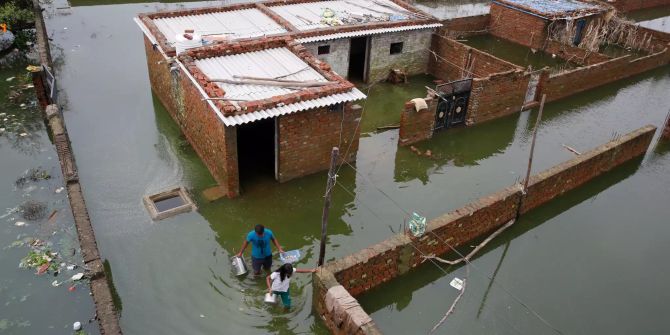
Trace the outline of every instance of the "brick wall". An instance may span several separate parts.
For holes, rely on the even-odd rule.
[[[226,127],[206,102],[201,100],[201,95],[185,74],[178,72],[172,75],[169,64],[158,50],[154,50],[150,42],[145,36],[145,47],[149,71],[150,82],[153,90],[177,124],[193,148],[207,167],[219,185],[223,187],[226,195],[231,198],[239,195],[239,179],[237,161],[237,136],[235,127]]]
[[[516,43],[536,49],[542,49],[544,43],[547,38],[547,28],[548,21],[536,16],[531,15],[493,3],[490,6],[490,33],[495,36],[509,40]]]
[[[401,113],[399,135],[399,145],[408,145],[431,138],[433,135],[433,131],[435,124],[435,116],[437,103],[437,99],[424,99],[429,107],[416,112],[415,105],[411,102],[406,102]]]
[[[409,31],[374,35],[370,36],[368,82],[372,83],[385,80],[392,69],[402,69],[409,75],[420,74],[427,73],[429,51],[428,50],[431,44],[432,29],[424,29]],[[390,50],[391,43],[403,42],[402,53],[391,55]]]
[[[521,70],[515,70],[504,73],[497,74],[484,78],[476,78],[473,80],[472,87],[467,115],[466,124],[471,125],[519,112],[525,100],[525,96],[529,85],[530,75]]]
[[[513,64],[449,38],[435,34],[432,40],[431,49],[436,55],[430,55],[429,67],[428,70],[431,75],[446,81],[458,80],[463,78],[463,69],[467,68],[468,62],[474,62],[474,67],[472,67],[472,75],[476,78],[486,77],[492,74],[513,70],[521,68]]]
[[[344,38],[346,39],[341,39],[303,44],[316,58],[329,64],[334,72],[345,78],[348,76],[349,63],[350,39]],[[330,53],[325,55],[318,55],[318,46],[330,45]]]
[[[612,82],[644,72],[670,63],[670,52],[666,49],[665,51],[632,60],[632,56],[626,56],[610,60],[600,63],[572,70],[567,72],[555,74],[550,76],[540,83],[542,93],[547,95],[547,101],[553,101],[581,92]]]
[[[430,221],[425,235],[417,240],[401,233],[349,256],[328,263],[321,271],[330,273],[325,277],[315,276],[315,307],[318,311],[322,306],[323,292],[330,286],[339,284],[348,290],[351,295],[355,296],[403,274],[422,263],[421,253],[441,255],[452,250],[442,240],[455,247],[463,245],[488,234],[514,218],[521,199],[521,193],[518,187],[508,187],[496,193],[484,197],[465,206]],[[538,207],[612,169],[645,153],[650,144],[656,129],[652,126],[646,126],[538,174],[531,177],[528,192],[522,208],[523,212]]]
[[[667,5],[670,5],[670,0],[616,0],[612,2],[608,1],[609,4],[612,5],[619,10],[623,12],[633,11],[639,9],[650,8]]]
[[[656,128],[652,126],[646,126],[627,134],[616,140],[612,141],[544,171],[531,177],[528,192],[523,202],[521,211],[524,213],[545,203],[552,199],[580,186],[592,179],[628,161],[645,153],[654,135]]]
[[[561,58],[583,66],[595,64],[607,61],[611,58],[603,54],[589,51],[585,49],[564,44],[551,40],[547,40],[544,50],[546,53],[553,54]]]
[[[342,111],[330,111],[328,107],[279,116],[279,181],[284,182],[299,177],[325,170],[329,168],[332,147],[339,146],[341,159],[350,162],[355,160],[359,144],[360,128],[356,127],[361,115],[361,107],[348,102],[344,108],[344,120]],[[342,124],[342,143],[340,143],[340,128]],[[343,157],[351,144],[347,157]]]
[[[437,34],[454,38],[488,33],[488,29],[490,24],[490,14],[483,14],[485,15],[470,16],[450,19],[442,21],[443,26],[438,30]]]

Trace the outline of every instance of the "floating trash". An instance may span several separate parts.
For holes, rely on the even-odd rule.
[[[15,77],[10,77],[5,80],[8,82],[9,82],[15,79]]]
[[[47,208],[46,204],[32,200],[28,200],[19,206],[19,209],[22,213],[23,218],[27,220],[34,221],[41,220],[46,216],[46,212]]]
[[[72,281],[77,281],[82,279],[84,275],[84,273],[78,273],[74,275],[71,278]]]
[[[82,325],[81,322],[78,321],[73,323],[73,330],[76,331],[80,331],[82,329]]]
[[[301,256],[300,250],[295,249],[297,250],[292,250],[282,253],[280,253],[280,259],[282,263],[295,263],[300,260]]]
[[[20,133],[19,136],[23,137],[28,136],[28,133],[23,132],[25,133]]]
[[[55,192],[56,193],[60,193],[65,189],[64,187],[60,187],[56,189]]]
[[[463,286],[464,281],[458,278],[454,278],[450,283],[450,285],[460,291],[463,287]]]
[[[421,216],[415,212],[414,212],[410,221],[409,222],[409,228],[413,236],[418,237],[422,236],[425,232],[426,226],[426,218]]]
[[[20,227],[25,225],[25,222],[21,221],[17,221],[16,223],[15,221],[15,226],[16,226]]]

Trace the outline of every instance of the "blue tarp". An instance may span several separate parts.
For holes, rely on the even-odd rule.
[[[503,0],[502,2],[517,7],[535,12],[539,14],[553,15],[557,14],[574,12],[579,11],[589,11],[596,12],[601,8],[597,6],[575,0]]]

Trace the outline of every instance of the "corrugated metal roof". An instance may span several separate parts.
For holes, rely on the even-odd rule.
[[[552,15],[575,12],[586,11],[598,11],[603,9],[600,6],[575,0],[504,0],[500,3],[505,3],[509,5],[516,6],[521,8],[530,10],[539,14]]]
[[[286,48],[274,48],[245,53],[195,60],[195,64],[207,77],[215,79],[227,79],[236,80],[235,75],[268,78],[282,77],[282,79],[304,81],[327,81],[322,75]],[[315,108],[333,105],[345,102],[365,99],[365,95],[355,88],[348,92],[328,96],[311,100],[302,101],[287,105],[276,106],[269,109],[232,116],[225,116],[221,118],[226,126],[232,126]],[[242,85],[223,83],[217,83],[226,93],[225,98],[254,101],[295,92],[295,89],[263,85]]]
[[[195,61],[196,66],[206,75],[210,78],[236,80],[235,75],[268,78],[282,77],[282,79],[304,81],[327,81],[324,77],[292,52],[286,48],[275,48],[251,52],[201,59]],[[243,85],[223,83],[217,83],[226,93],[225,98],[248,100],[253,101],[291,93],[296,91],[285,87],[258,85]]]
[[[264,110],[232,116],[227,116],[222,119],[226,126],[235,126],[264,119],[290,114],[301,111],[322,107],[334,105],[341,103],[365,99],[367,97],[359,90],[355,88],[350,91],[345,93],[335,94],[325,97],[311,100],[303,101],[288,105],[280,106]]]
[[[411,19],[409,11],[388,0],[336,0],[332,1],[321,1],[268,7],[273,11],[284,18],[301,31],[329,27],[333,26],[325,23],[323,14],[326,9],[331,9],[334,13],[336,18],[340,20],[344,26],[373,22],[396,21],[401,21]]]
[[[414,30],[427,29],[437,28],[443,26],[439,23],[434,24],[405,26],[386,28],[364,30],[348,32],[323,35],[298,39],[296,40],[300,43],[307,43],[331,40],[346,38],[379,34],[397,32]]]
[[[200,34],[224,34],[229,36],[234,39],[255,37],[285,33],[285,29],[265,14],[255,8],[245,9],[196,15],[187,15],[174,17],[153,19],[153,21],[166,38],[170,44],[175,43],[175,36],[184,32],[185,29],[193,29]]]

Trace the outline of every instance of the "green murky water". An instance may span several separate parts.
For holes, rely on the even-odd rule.
[[[0,68],[0,161],[0,334],[68,334],[72,328],[72,323],[79,320],[90,334],[98,334],[97,323],[88,324],[88,320],[94,317],[95,311],[86,280],[74,283],[74,292],[68,291],[69,283],[56,287],[51,286],[54,280],[61,282],[82,271],[82,262],[72,216],[69,207],[57,155],[46,132],[39,109],[34,105],[35,98],[30,85],[32,81],[24,69],[27,64],[21,64],[11,68]],[[46,274],[36,275],[36,269],[19,268],[19,264],[31,251],[31,243],[42,246],[43,250],[57,253],[52,262],[59,270],[57,277],[52,270]],[[65,266],[74,264],[80,267],[69,271]],[[40,171],[32,174],[30,169],[36,169]],[[67,264],[60,268],[61,263]]]
[[[552,57],[552,55],[540,51],[534,52],[531,49],[488,34],[480,35],[468,36],[463,43],[491,54],[502,59],[525,68],[531,68],[535,70],[540,69],[545,67],[549,67],[552,73],[558,72],[571,69],[575,67],[574,63],[568,62],[559,57]]]
[[[151,95],[141,34],[131,19],[136,13],[171,8],[169,4],[130,4],[126,5],[75,7],[65,13],[50,9],[47,23],[54,45],[67,121],[99,247],[114,269],[114,280],[124,306],[121,322],[125,334],[156,334],[215,333],[238,334],[324,334],[328,332],[312,313],[310,275],[296,275],[291,288],[295,308],[288,312],[263,304],[264,279],[233,277],[228,257],[239,249],[244,236],[258,222],[272,228],[285,250],[300,249],[305,256],[298,266],[311,268],[316,262],[326,173],[319,173],[283,185],[262,177],[246,183],[242,198],[206,203],[199,193],[215,183],[159,102]],[[660,259],[669,250],[658,240],[669,233],[667,225],[658,224],[657,217],[667,216],[668,195],[651,192],[653,198],[623,182],[639,177],[657,180],[653,187],[667,187],[668,153],[651,155],[626,179],[616,173],[607,175],[592,196],[571,194],[558,200],[554,209],[541,209],[527,216],[528,221],[500,239],[477,259],[478,267],[493,273],[502,244],[511,243],[500,274],[504,285],[567,333],[624,333],[627,328],[606,320],[626,318],[628,324],[667,333],[665,317],[661,315],[668,297],[663,282],[670,280],[667,264]],[[376,132],[377,127],[397,123],[401,102],[426,92],[420,89],[430,78],[416,78],[407,87],[375,86],[366,112],[356,165],[360,174],[345,166],[340,170],[331,211],[327,259],[341,257],[389,237],[403,222],[405,210],[415,210],[432,218],[515,182],[524,173],[534,110],[469,128],[452,129],[416,147],[434,152],[432,157],[418,156],[407,148],[397,146],[398,130]],[[588,92],[565,101],[547,105],[537,147],[534,172],[573,157],[561,144],[585,151],[612,138],[614,133],[624,133],[649,123],[658,125],[664,120],[669,103],[670,70],[666,68]],[[447,287],[452,275],[439,275],[428,267],[362,301],[388,334],[408,334],[407,325],[415,325],[420,333],[428,330],[454,293]],[[507,309],[505,296],[492,290],[480,324],[463,305],[449,320],[449,326],[480,332],[498,319],[524,323],[524,329],[545,330],[515,305]],[[194,194],[199,210],[157,222],[151,221],[140,200],[144,195],[168,189],[182,184]],[[620,200],[616,207],[627,215],[599,215],[613,205],[593,206],[594,200],[605,201],[604,192],[614,192]],[[473,282],[464,301],[474,301],[485,292],[486,282]],[[639,292],[634,304],[612,303],[630,299],[631,292],[621,292],[621,300],[612,292],[629,291],[632,286]],[[386,198],[379,190],[391,196],[403,209]],[[609,224],[595,225],[603,219]]]

